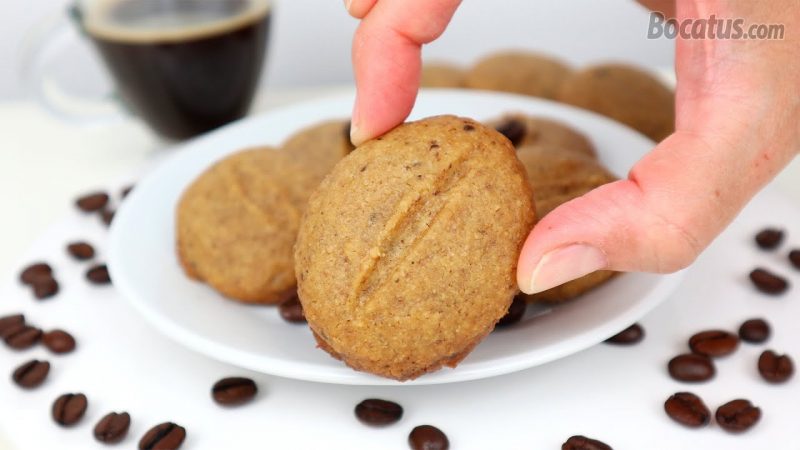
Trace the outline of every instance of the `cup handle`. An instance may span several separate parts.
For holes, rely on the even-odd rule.
[[[75,4],[68,6],[67,13],[61,12],[56,16],[52,16],[32,32],[21,52],[20,75],[27,92],[32,96],[48,111],[64,121],[81,125],[103,125],[120,121],[128,116],[123,104],[112,90],[99,98],[92,98],[72,92],[48,72],[46,66],[51,57],[85,32],[83,28],[80,9]]]

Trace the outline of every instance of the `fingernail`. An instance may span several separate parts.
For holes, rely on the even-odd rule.
[[[358,98],[356,101],[351,120],[350,135],[351,142],[356,146],[360,145],[365,140],[362,132],[360,126],[360,117],[358,103]]]
[[[607,268],[608,264],[606,255],[598,248],[583,244],[573,244],[550,251],[544,255],[532,272],[528,286],[519,286],[527,294],[538,293],[599,270]]]
[[[345,0],[344,3],[345,3],[345,7],[348,12],[350,12],[350,10],[353,0]]]

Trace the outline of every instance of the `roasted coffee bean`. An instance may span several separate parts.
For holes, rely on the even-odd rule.
[[[765,380],[771,383],[783,383],[790,379],[793,375],[794,369],[792,359],[787,355],[779,355],[771,350],[765,350],[760,356],[758,362],[758,371]]]
[[[32,285],[38,279],[44,277],[52,277],[52,269],[50,265],[46,263],[40,262],[39,263],[35,263],[28,266],[20,273],[20,280],[23,284]]]
[[[59,292],[59,284],[52,276],[43,276],[36,279],[32,286],[34,295],[37,299],[41,300],[53,297]]]
[[[764,343],[770,336],[771,332],[769,324],[764,319],[749,319],[740,326],[738,334],[741,340],[752,343]]]
[[[374,426],[386,426],[397,422],[402,418],[403,412],[403,408],[397,403],[385,400],[377,399],[366,399],[359,403],[355,408],[355,415],[359,421],[367,425]]]
[[[496,126],[497,131],[510,140],[513,146],[517,147],[526,134],[526,127],[524,123],[515,119],[509,119]]]
[[[87,270],[86,275],[87,280],[93,284],[101,285],[111,283],[110,276],[106,264],[100,264],[91,267]]]
[[[88,402],[86,396],[80,393],[74,394],[73,393],[64,394],[57,398],[52,407],[52,417],[57,423],[63,426],[71,426],[77,423],[83,417],[88,406]]]
[[[103,209],[100,214],[100,217],[102,221],[106,226],[110,226],[112,222],[115,215],[116,211],[111,209]]]
[[[625,345],[631,345],[636,344],[643,340],[645,333],[643,328],[637,323],[632,325],[606,340],[605,342],[610,344]]]
[[[788,258],[789,258],[790,262],[796,269],[800,270],[800,249],[798,249],[790,251]]]
[[[749,277],[756,288],[761,292],[772,295],[778,295],[783,293],[788,289],[789,285],[787,280],[762,268],[757,268],[750,273]]]
[[[214,384],[212,388],[212,397],[216,403],[227,406],[238,405],[248,402],[254,398],[257,393],[257,387],[255,383],[252,379],[241,377],[231,377],[221,379]]]
[[[25,320],[24,315],[20,314],[13,314],[1,317],[0,318],[0,338],[5,339],[6,335],[25,325]]]
[[[28,389],[36,388],[44,382],[50,370],[50,365],[48,361],[31,360],[18,367],[12,374],[12,380],[21,387]]]
[[[496,325],[496,327],[505,327],[519,322],[525,314],[527,303],[522,295],[518,295],[514,297],[507,313],[500,319]]]
[[[72,352],[76,346],[76,342],[73,336],[67,332],[59,329],[55,329],[43,334],[42,339],[44,346],[54,353],[59,354]]]
[[[28,325],[24,323],[16,323],[10,324],[1,330],[0,331],[0,336],[4,341],[7,337],[17,333],[24,329]]]
[[[442,431],[435,427],[430,425],[421,425],[414,428],[409,434],[408,441],[411,449],[416,450],[445,450],[449,449],[449,441],[447,437]]]
[[[561,447],[562,450],[613,450],[610,446],[600,441],[583,436],[577,435],[569,438]]]
[[[129,185],[120,190],[120,196],[122,199],[126,198],[131,191],[132,191],[135,186],[133,185]]]
[[[730,432],[742,432],[747,430],[757,423],[760,419],[761,415],[761,410],[757,407],[753,406],[750,401],[742,399],[738,399],[729,402],[719,407],[716,412],[715,416],[716,420],[720,427]]]
[[[784,234],[783,230],[772,228],[768,228],[761,231],[754,237],[757,244],[761,249],[770,250],[777,248],[780,245],[784,238]]]
[[[711,330],[698,333],[692,336],[689,341],[689,347],[695,353],[711,357],[716,357],[725,356],[735,351],[739,344],[739,340],[737,336],[729,332],[722,330]]]
[[[688,427],[697,428],[707,425],[710,421],[711,413],[709,409],[699,397],[692,393],[686,392],[678,392],[667,399],[664,406],[665,411],[669,417],[675,421]]]
[[[13,329],[4,339],[5,343],[10,347],[16,350],[24,350],[32,347],[38,343],[42,336],[42,329],[27,325],[21,325],[23,326]]]
[[[715,367],[713,362],[709,357],[698,354],[690,353],[679,355],[671,359],[668,364],[668,370],[670,375],[675,379],[679,381],[690,382],[700,382],[710,380],[715,374]]]
[[[278,308],[281,317],[286,321],[292,323],[305,323],[306,321],[302,305],[296,295],[281,303]]]
[[[82,212],[95,212],[101,210],[107,205],[109,198],[108,194],[101,192],[93,192],[81,197],[76,200],[76,205]]]
[[[164,422],[152,428],[143,436],[139,442],[139,450],[175,450],[179,448],[183,442],[186,436],[186,431],[183,427],[171,422]]]
[[[74,242],[68,244],[67,249],[68,253],[74,258],[81,261],[86,260],[93,258],[95,254],[95,250],[91,245],[87,243],[82,241]]]
[[[130,426],[130,415],[126,412],[120,413],[112,412],[102,418],[95,426],[93,433],[97,440],[104,443],[116,443],[121,441],[126,435]]]

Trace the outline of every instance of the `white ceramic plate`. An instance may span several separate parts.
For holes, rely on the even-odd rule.
[[[244,147],[265,144],[278,145],[289,135],[300,128],[328,118],[348,117],[354,96],[349,94],[319,100],[245,119],[195,139],[171,150],[174,154],[137,184],[116,215],[111,232],[109,267],[115,285],[137,310],[160,331],[193,350],[228,363],[278,376],[329,383],[372,385],[400,384],[394,381],[354,371],[317,348],[307,326],[286,324],[274,308],[242,305],[225,299],[209,288],[184,276],[174,253],[174,210],[182,191],[194,178],[215,161]],[[512,372],[564,357],[598,343],[634,322],[667,297],[677,286],[681,275],[626,274],[587,294],[577,301],[553,308],[530,308],[520,324],[491,334],[455,369],[446,368],[404,384],[434,384],[478,379]],[[446,113],[468,116],[480,120],[489,119],[510,111],[519,111],[547,116],[566,122],[587,134],[593,141],[603,162],[619,175],[624,175],[637,159],[652,147],[652,142],[632,130],[597,115],[551,102],[497,93],[432,90],[420,94],[411,119]]]

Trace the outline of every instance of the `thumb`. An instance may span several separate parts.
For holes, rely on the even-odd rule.
[[[754,170],[754,160],[759,159],[763,149],[737,150],[723,142],[684,132],[677,132],[665,140],[635,165],[627,178],[600,187],[555,209],[536,225],[523,246],[519,262],[517,275],[519,287],[526,293],[540,292],[600,269],[667,273],[686,267],[735,216],[756,191],[775,173],[782,163],[774,160],[774,166]]]

